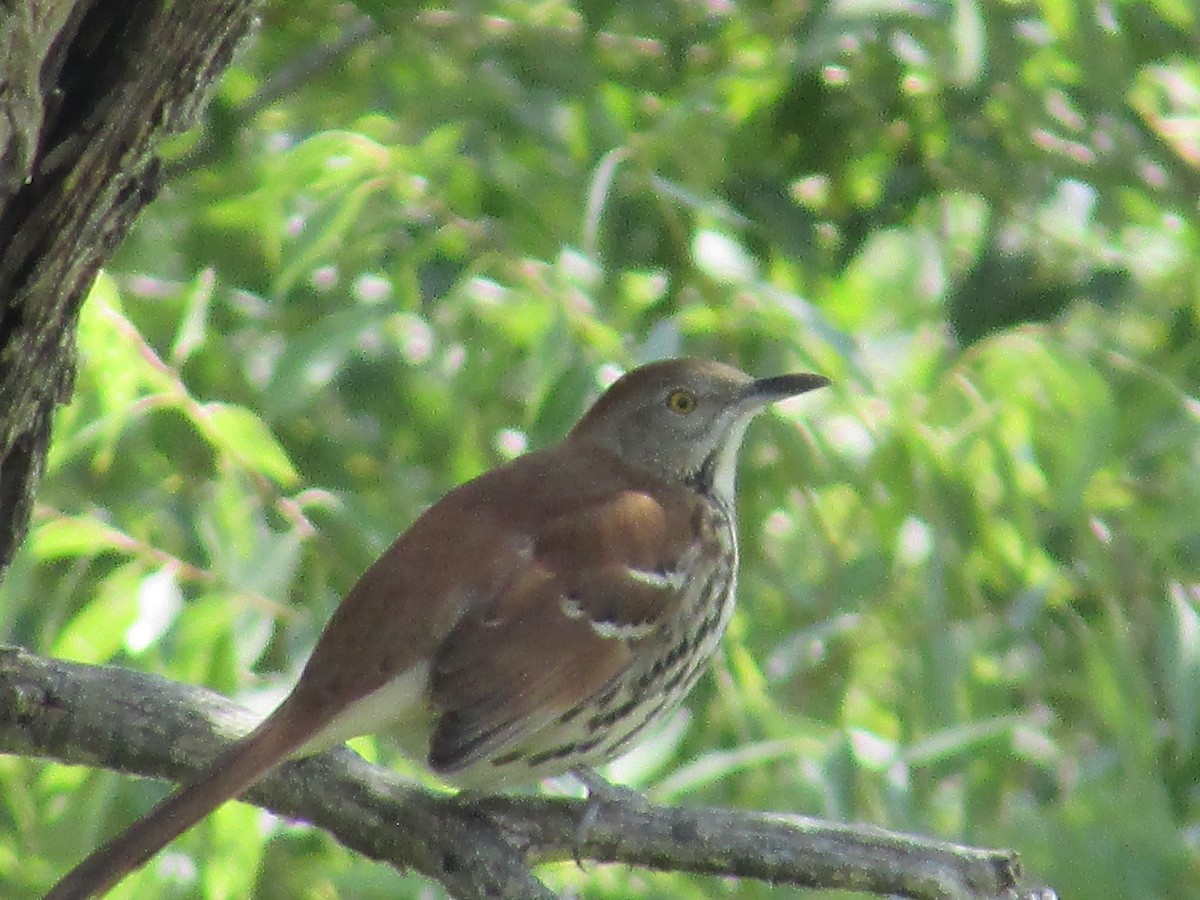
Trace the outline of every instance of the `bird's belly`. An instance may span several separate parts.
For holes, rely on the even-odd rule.
[[[532,733],[510,751],[456,774],[455,782],[467,787],[478,786],[496,787],[556,776],[577,768],[602,764],[621,754],[635,740],[656,724],[662,724],[697,682],[717,648],[730,620],[736,591],[736,567],[717,567],[699,591],[697,605],[677,622],[668,623],[640,644],[635,662],[598,693]]]

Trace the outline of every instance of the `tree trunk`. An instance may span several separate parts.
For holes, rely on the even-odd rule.
[[[70,399],[75,363],[74,335],[80,305],[97,272],[125,236],[138,212],[155,196],[159,183],[158,145],[165,137],[188,128],[252,22],[255,0],[204,0],[170,4],[152,0],[20,0],[0,6],[0,578],[27,530],[33,497],[43,470],[55,405]]]

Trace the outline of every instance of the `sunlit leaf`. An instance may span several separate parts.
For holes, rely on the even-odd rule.
[[[146,576],[140,584],[137,595],[138,615],[125,634],[126,647],[135,654],[143,651],[161,637],[174,621],[183,605],[183,596],[177,583],[174,570],[167,566]]]
[[[253,412],[243,407],[216,402],[202,404],[197,411],[197,424],[205,436],[220,450],[231,454],[243,465],[284,485],[294,483],[298,475],[285,450],[278,442],[264,421]]]
[[[46,560],[65,557],[91,556],[109,550],[121,549],[124,545],[121,535],[110,526],[94,519],[79,517],[50,519],[38,525],[31,534],[31,546],[38,557]]]

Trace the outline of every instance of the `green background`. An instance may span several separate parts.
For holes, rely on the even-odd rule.
[[[742,593],[724,651],[680,718],[611,773],[662,801],[791,811],[1019,850],[1029,871],[1068,898],[1200,897],[1200,211],[1200,23],[1191,0],[745,2],[360,4],[377,19],[361,41],[339,48],[362,14],[346,4],[276,0],[193,131],[167,148],[168,184],[97,284],[83,312],[75,402],[61,410],[33,528],[0,593],[0,638],[74,660],[128,666],[210,686],[264,711],[287,688],[340,594],[409,521],[448,488],[521,451],[558,440],[607,379],[642,360],[684,353],[722,358],[759,375],[806,369],[831,376],[834,388],[785,405],[752,427],[741,471]],[[231,803],[114,893],[115,898],[436,898],[430,885],[352,856],[321,834]],[[0,896],[29,897],[162,793],[154,782],[0,757]],[[586,897],[810,897],[790,888],[567,864],[542,870],[547,881]],[[393,751],[368,739],[361,750],[391,763]]]

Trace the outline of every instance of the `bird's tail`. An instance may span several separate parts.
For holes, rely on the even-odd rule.
[[[285,704],[250,734],[223,752],[193,781],[172,794],[110,842],[95,850],[69,872],[50,890],[43,900],[85,900],[109,890],[127,874],[140,866],[166,845],[226,801],[238,796],[268,771],[287,758],[310,737],[309,729],[299,728],[287,713]]]

